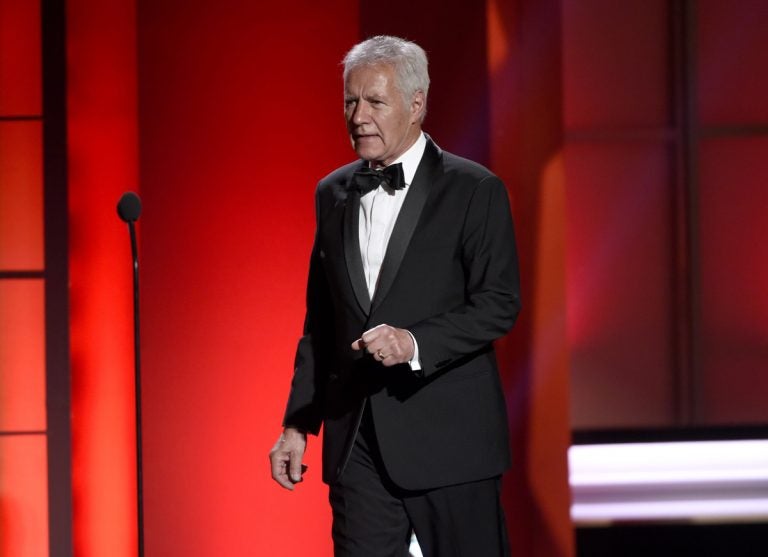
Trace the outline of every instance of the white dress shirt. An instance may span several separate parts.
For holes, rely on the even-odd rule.
[[[359,240],[364,272],[370,299],[373,300],[377,288],[380,271],[389,241],[396,221],[426,147],[426,138],[422,132],[416,142],[392,164],[402,163],[405,186],[402,190],[394,190],[382,184],[374,190],[363,195],[360,200]],[[418,358],[418,347],[412,334],[415,349],[414,356],[410,363],[412,370],[421,370]]]

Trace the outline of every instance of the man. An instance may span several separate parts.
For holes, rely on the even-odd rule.
[[[346,123],[354,150],[361,159],[338,169],[320,181],[316,192],[317,226],[309,273],[305,330],[298,346],[295,369],[281,436],[270,454],[273,479],[290,490],[301,480],[307,433],[317,434],[324,425],[323,478],[329,485],[336,556],[404,556],[412,528],[426,557],[508,555],[505,524],[499,496],[500,475],[509,465],[507,418],[492,343],[510,329],[520,309],[517,260],[508,199],[502,182],[482,166],[442,151],[422,130],[429,84],[426,55],[418,45],[395,37],[378,36],[354,46],[344,59],[344,99]]]

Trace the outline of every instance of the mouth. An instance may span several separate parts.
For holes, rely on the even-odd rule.
[[[378,135],[370,134],[371,135],[365,134],[353,134],[353,140],[356,142],[366,142],[378,139]]]
[[[370,133],[356,132],[352,131],[351,134],[352,138],[356,141],[359,140],[363,140],[370,139],[378,137],[378,134],[374,133]]]

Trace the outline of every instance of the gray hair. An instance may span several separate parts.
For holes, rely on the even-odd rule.
[[[343,76],[345,82],[351,70],[361,66],[368,66],[380,64],[388,64],[394,67],[397,78],[397,87],[401,92],[407,104],[416,92],[421,91],[424,96],[424,106],[421,118],[422,122],[426,113],[426,103],[429,86],[428,62],[426,53],[420,46],[413,42],[394,36],[379,35],[368,39],[353,46],[345,56],[343,60],[344,67]]]

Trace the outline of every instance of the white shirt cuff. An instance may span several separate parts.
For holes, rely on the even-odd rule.
[[[419,358],[419,350],[418,345],[415,338],[411,332],[406,330],[411,337],[414,345],[414,354],[412,358],[408,363],[412,371],[419,371],[422,369],[421,364]]]

